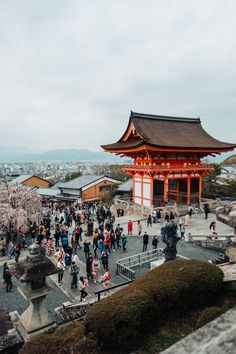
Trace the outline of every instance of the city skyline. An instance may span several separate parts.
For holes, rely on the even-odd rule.
[[[201,118],[203,128],[216,138],[223,141],[236,142],[234,128],[236,105],[235,94],[236,82],[234,33],[236,29],[234,18],[236,7],[235,1],[229,0],[226,4],[221,1],[198,2],[183,0],[177,2],[168,0],[164,2],[151,0],[147,3],[136,0],[113,2],[103,0],[98,3],[77,1],[53,0],[49,3],[37,3],[26,0],[19,2],[13,0],[0,5],[1,32],[0,43],[1,57],[0,76],[2,85],[0,98],[1,146],[23,146],[37,150],[66,149],[88,149],[94,151],[101,150],[100,145],[118,140],[126,127],[128,118],[131,110],[138,112],[165,115]]]

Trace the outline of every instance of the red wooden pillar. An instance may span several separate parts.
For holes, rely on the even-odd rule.
[[[133,188],[133,192],[132,193],[133,199],[133,203],[135,203],[135,172],[132,176],[132,180],[133,184],[132,182]]]
[[[187,180],[187,204],[190,204],[191,202],[191,179],[190,175],[188,175]]]
[[[168,182],[167,177],[165,173],[164,178],[164,201],[168,200],[167,199],[167,180]]]
[[[202,175],[200,175],[199,178],[199,197],[198,200],[199,198],[199,203],[201,203],[202,193]]]
[[[154,184],[153,180],[153,176],[151,174],[150,177],[150,207],[152,208],[154,206],[154,202],[153,189],[153,182]]]
[[[143,207],[143,172],[141,175],[141,204]]]

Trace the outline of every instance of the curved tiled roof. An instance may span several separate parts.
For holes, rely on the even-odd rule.
[[[233,144],[219,141],[210,135],[202,128],[200,118],[188,118],[153,115],[131,112],[129,123],[125,133],[117,143],[101,146],[106,150],[112,150],[117,151],[121,150],[134,149],[143,145],[145,145],[162,148],[181,149],[197,150],[200,149],[216,151],[227,151],[236,147],[236,144]],[[132,123],[139,137],[129,137],[126,141],[126,136]]]

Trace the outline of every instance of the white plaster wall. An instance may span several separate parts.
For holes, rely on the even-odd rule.
[[[135,196],[141,197],[141,183],[135,181]]]
[[[150,199],[150,184],[143,184],[143,198],[145,198]]]

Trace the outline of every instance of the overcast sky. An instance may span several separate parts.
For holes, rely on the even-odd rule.
[[[7,0],[0,3],[0,124],[0,145],[11,145],[42,149],[67,148],[86,148],[92,150],[100,150],[100,144],[112,143],[119,139],[127,126],[130,110],[147,113],[193,117],[201,117],[203,127],[216,138],[230,142],[236,142],[236,9],[236,0],[172,0],[46,0]]]

